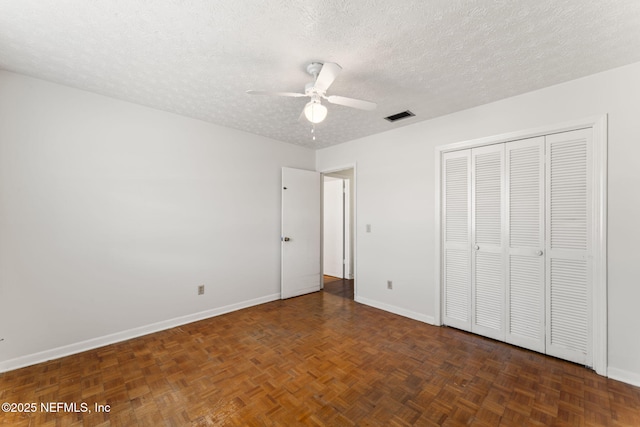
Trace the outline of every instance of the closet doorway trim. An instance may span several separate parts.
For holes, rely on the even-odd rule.
[[[591,231],[593,248],[592,253],[593,278],[592,287],[592,337],[593,369],[600,375],[607,376],[607,142],[607,114],[599,116],[589,117],[559,124],[443,145],[435,147],[434,165],[435,175],[435,261],[435,296],[434,319],[436,325],[442,325],[442,290],[443,284],[442,267],[442,194],[441,190],[442,178],[442,158],[444,153],[563,132],[580,129],[591,128],[593,132],[592,161],[592,202],[589,208],[592,218]]]

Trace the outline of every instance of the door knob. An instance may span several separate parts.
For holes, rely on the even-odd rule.
[[[480,249],[479,245],[475,245],[474,248],[475,250],[479,250]]]
[[[539,250],[535,253],[539,256],[543,255],[543,251],[541,250]]]
[[[290,238],[289,237],[285,237],[282,239],[286,242],[290,241]]]

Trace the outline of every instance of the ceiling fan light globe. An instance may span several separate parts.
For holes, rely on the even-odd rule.
[[[312,123],[319,123],[326,119],[327,113],[327,108],[319,102],[310,101],[312,102],[307,103],[304,109],[304,114],[308,121]]]

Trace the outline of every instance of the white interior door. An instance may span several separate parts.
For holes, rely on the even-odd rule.
[[[442,153],[441,170],[441,263],[438,267],[442,278],[441,315],[443,324],[484,335],[510,343],[595,368],[598,373],[606,374],[606,261],[605,216],[606,154],[603,150],[603,125],[573,130]]]
[[[351,225],[352,217],[351,207],[352,201],[351,189],[351,179],[343,179],[344,187],[344,193],[343,197],[344,203],[344,228],[343,232],[344,238],[343,244],[344,252],[344,279],[353,279],[353,272],[351,267],[353,258],[352,253],[352,241],[351,237],[352,229],[352,223]]]
[[[589,206],[591,205],[591,147],[592,129],[583,129],[546,136],[546,156],[547,160],[546,185],[547,212],[546,219],[546,267],[547,287],[546,291],[547,311],[547,319],[546,350],[548,354],[588,366],[592,365],[591,339],[592,335],[591,312],[592,302],[591,279],[591,222]]]
[[[545,257],[543,252],[545,248],[544,219],[545,163],[544,136],[506,143],[506,197],[507,219],[506,223],[507,249],[506,342],[540,352],[545,353]]]
[[[320,254],[321,240],[321,177],[319,172],[282,167],[282,210],[281,243],[281,298],[284,299],[320,290],[321,282],[321,259]]]
[[[444,284],[443,319],[444,324],[469,331],[471,330],[471,208],[471,150],[466,150],[455,152],[445,153],[443,157],[443,198],[442,202],[443,216],[443,280]]]
[[[323,213],[324,211],[323,222],[324,226],[323,231],[323,273],[326,275],[340,278],[344,278],[344,238],[345,234],[344,225],[345,221],[344,200],[344,180],[340,178],[329,177],[324,176],[324,193],[323,198],[324,202]]]
[[[503,226],[504,210],[504,144],[496,144],[472,149],[471,167],[472,197],[471,211],[472,223],[472,243],[473,241],[471,286],[472,298],[472,332],[500,340],[505,340],[505,290]]]

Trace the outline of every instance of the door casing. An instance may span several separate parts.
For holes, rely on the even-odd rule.
[[[349,269],[348,275],[354,280],[354,298],[357,302],[358,296],[357,261],[357,182],[357,165],[353,163],[325,169],[321,171],[322,175],[330,175],[349,170],[353,170],[353,175],[351,179],[351,187],[349,196],[352,198],[353,202],[348,212],[350,235],[348,240],[348,244],[351,248],[346,257],[347,262],[353,267]],[[350,205],[348,202],[346,205]]]
[[[578,129],[591,128],[593,132],[592,147],[592,161],[590,166],[592,170],[592,198],[588,209],[591,216],[592,256],[592,319],[593,323],[591,341],[592,345],[593,367],[597,374],[607,376],[607,370],[607,258],[607,115],[601,115],[548,126],[444,145],[435,147],[434,163],[435,179],[434,221],[435,237],[435,274],[434,317],[436,325],[442,325],[442,288],[443,284],[442,245],[442,158],[444,153],[465,149],[530,138]]]

